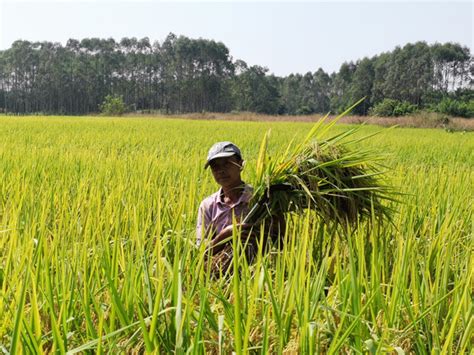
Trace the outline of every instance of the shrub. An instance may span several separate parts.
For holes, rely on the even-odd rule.
[[[383,101],[373,106],[370,110],[370,114],[376,116],[393,116],[393,112],[398,102],[397,100],[389,99],[384,99]]]
[[[435,111],[453,116],[463,117],[470,118],[474,117],[474,100],[470,100],[467,102],[463,102],[453,99],[446,97],[439,102],[439,104],[435,107]]]
[[[395,108],[393,112],[393,116],[403,116],[417,112],[418,108],[417,106],[409,103],[410,102],[402,101],[404,102],[400,102]]]
[[[402,116],[410,114],[417,112],[418,108],[417,106],[405,101],[401,102],[397,100],[386,98],[381,102],[377,104],[369,110],[369,114],[376,116],[389,116],[387,117],[396,116]]]
[[[305,105],[304,105],[300,107],[299,107],[296,112],[299,115],[308,115],[313,113],[313,111],[309,106]]]
[[[107,95],[103,103],[99,105],[99,109],[102,115],[110,115],[121,116],[126,110],[126,106],[123,100],[123,96],[111,95]]]

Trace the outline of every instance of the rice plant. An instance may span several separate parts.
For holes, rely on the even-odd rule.
[[[342,117],[353,108],[350,108],[330,123],[326,122],[327,116],[320,120],[309,132],[305,139],[297,144],[290,144],[281,156],[269,158],[266,151],[269,134],[263,139],[257,163],[257,180],[251,210],[244,222],[255,224],[289,212],[304,213],[304,209],[313,209],[324,223],[356,224],[362,220],[372,221],[374,216],[378,219],[391,218],[391,209],[383,202],[395,200],[396,191],[380,178],[385,169],[380,162],[383,156],[373,151],[357,149],[355,145],[372,136],[350,139],[360,128],[353,128],[323,140],[323,135]]]
[[[296,144],[303,142],[313,124],[268,122],[230,122],[171,120],[158,118],[0,117],[0,350],[4,353],[220,353],[378,353],[471,353],[473,326],[472,286],[474,281],[473,234],[474,136],[426,129],[393,129],[357,142],[381,129],[365,125],[347,137],[355,150],[384,152],[383,164],[393,168],[385,177],[387,185],[400,188],[399,204],[383,199],[382,205],[393,209],[391,223],[374,223],[366,214],[353,227],[332,229],[313,208],[289,216],[283,250],[260,253],[250,266],[241,252],[233,261],[236,272],[230,279],[212,279],[205,266],[205,246],[195,247],[195,217],[200,200],[218,188],[202,165],[208,147],[215,141],[226,139],[239,143],[248,162],[244,177],[258,188],[262,173],[288,157],[284,149],[292,139]],[[323,123],[320,142],[345,133],[356,127]],[[266,147],[268,165],[258,169],[260,140],[270,128],[273,133]],[[242,249],[237,228],[232,241],[237,251]]]

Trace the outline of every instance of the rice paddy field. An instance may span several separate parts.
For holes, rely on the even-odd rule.
[[[288,216],[285,247],[259,258],[250,266],[241,258],[234,259],[234,266],[241,270],[228,279],[211,279],[204,264],[204,248],[195,246],[195,224],[199,202],[217,189],[210,172],[203,169],[208,148],[216,141],[231,140],[240,146],[247,162],[243,175],[245,181],[252,184],[260,142],[270,127],[269,154],[279,154],[292,139],[299,140],[312,128],[312,123],[211,121],[156,118],[10,117],[0,117],[0,352],[13,354],[28,353],[106,353],[255,354],[367,353],[468,354],[473,352],[474,317],[473,300],[474,277],[473,238],[474,134],[427,129],[363,127],[358,134],[382,133],[360,143],[385,155],[388,181],[401,192],[392,224],[362,225],[353,230],[329,230],[310,212],[300,217]],[[335,125],[331,133],[346,131],[350,125]]]

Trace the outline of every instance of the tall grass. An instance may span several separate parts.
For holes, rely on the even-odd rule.
[[[256,180],[255,164],[261,139],[269,127],[273,128],[269,155],[281,151],[291,139],[302,139],[312,125],[300,123],[247,123],[150,119],[76,118],[0,118],[0,349],[7,353],[163,352],[188,353],[284,353],[289,351],[330,353],[353,352],[472,353],[473,316],[472,291],[474,284],[473,234],[474,136],[433,130],[394,129],[361,143],[364,148],[373,148],[386,153],[386,164],[394,168],[390,182],[406,193],[391,224],[331,230],[311,210],[288,221],[283,251],[260,256],[249,266],[244,256],[234,258],[234,273],[230,279],[212,279],[205,266],[204,245],[196,249],[194,229],[197,208],[201,199],[217,187],[202,165],[207,149],[214,141],[231,139],[240,145],[248,162],[243,178],[250,183]],[[379,129],[367,126],[359,133],[364,136]],[[348,126],[335,126],[332,132],[344,132]],[[239,248],[238,230],[232,242]]]

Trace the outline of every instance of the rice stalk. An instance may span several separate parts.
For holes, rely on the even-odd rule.
[[[325,139],[320,138],[335,124],[335,120],[327,125],[322,124],[327,117],[315,124],[303,143],[291,148],[291,144],[281,156],[270,158],[267,152],[269,132],[263,138],[257,163],[257,181],[254,187],[254,193],[250,205],[252,206],[243,223],[258,224],[266,220],[292,212],[300,214],[307,209],[314,210],[323,223],[356,226],[361,220],[373,221],[373,211],[377,220],[391,219],[393,211],[387,203],[395,201],[396,191],[384,182],[385,167],[379,162],[383,159],[377,152],[352,148],[360,139],[348,141],[359,129],[352,129]]]

